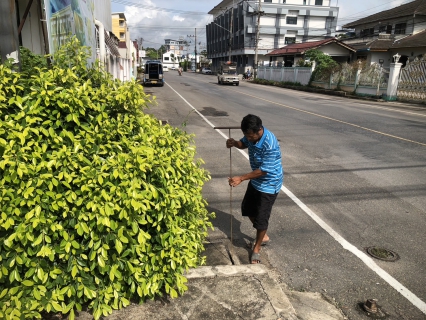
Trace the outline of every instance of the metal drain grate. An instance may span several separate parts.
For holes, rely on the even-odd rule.
[[[375,246],[371,246],[373,247],[369,247],[365,248],[368,254],[375,258],[380,260],[392,262],[397,260],[400,258],[398,254],[397,253],[393,251],[388,249]]]

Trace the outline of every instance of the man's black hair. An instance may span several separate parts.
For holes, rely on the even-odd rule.
[[[257,133],[261,128],[262,130],[262,121],[258,116],[250,114],[248,114],[248,115],[244,117],[241,123],[241,129],[243,132],[244,133],[248,133],[252,132],[253,133]]]

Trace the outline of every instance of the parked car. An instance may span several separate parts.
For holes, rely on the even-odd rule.
[[[212,72],[210,68],[203,68],[202,71],[203,74],[212,74]]]
[[[173,67],[172,65],[171,70],[177,70],[177,69],[174,65]]]
[[[168,72],[169,70],[168,71],[168,66],[167,65],[163,65],[163,72]]]

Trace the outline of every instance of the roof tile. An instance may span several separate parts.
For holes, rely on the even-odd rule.
[[[286,46],[272,51],[266,54],[268,56],[279,56],[289,54],[293,54],[298,53],[302,54],[310,49],[315,49],[330,43],[335,43],[344,47],[352,51],[356,51],[355,49],[348,45],[334,38],[325,39],[317,41],[298,43],[290,44]]]

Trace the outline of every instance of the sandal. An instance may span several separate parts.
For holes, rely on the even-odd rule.
[[[251,264],[256,264],[261,263],[260,257],[260,253],[255,253],[253,252],[251,256]],[[258,262],[255,262],[256,261]]]

